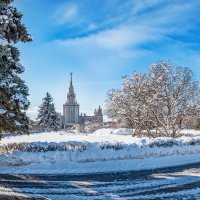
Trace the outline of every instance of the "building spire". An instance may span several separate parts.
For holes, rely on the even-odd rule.
[[[75,95],[74,90],[72,79],[72,71],[70,74],[71,78],[70,79],[70,83],[69,90],[67,96],[67,102],[73,104],[71,103],[76,103]]]
[[[72,75],[73,73],[71,71],[70,76],[71,76],[70,81],[69,92],[70,90],[73,94],[74,92],[74,91],[72,79]]]
[[[72,86],[72,75],[73,73],[72,72],[70,73],[71,77],[70,86]]]

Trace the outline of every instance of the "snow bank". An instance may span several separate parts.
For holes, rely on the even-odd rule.
[[[182,130],[181,133],[182,135],[189,136],[200,136],[200,130],[184,129],[186,130]]]
[[[175,139],[171,138],[138,138],[131,136],[132,131],[129,129],[101,129],[92,134],[86,134],[80,133],[74,134],[62,131],[56,132],[37,133],[23,136],[6,136],[0,143],[0,174],[3,166],[26,165],[30,167],[34,166],[47,167],[53,167],[65,168],[69,166],[84,164],[83,168],[86,163],[98,163],[104,161],[108,162],[130,160],[134,161],[142,159],[145,163],[145,160],[150,158],[155,159],[166,157],[180,156],[184,160],[186,156],[197,155],[196,160],[200,158],[200,136],[194,134],[192,137],[184,136]]]
[[[11,154],[5,154],[1,153],[0,156],[0,166],[17,166],[21,165],[30,164],[28,163],[23,161],[22,159],[18,158],[15,156]]]
[[[121,128],[117,129],[107,128],[102,128],[104,129],[100,129],[94,132],[93,134],[98,135],[107,135],[111,134],[118,135],[132,135],[132,131],[133,133],[132,129]]]
[[[161,138],[153,139],[143,138],[139,139],[137,138],[133,138],[132,143],[128,144],[123,142],[124,141],[118,142],[104,141],[100,142],[76,141],[63,142],[57,143],[53,142],[47,143],[49,142],[18,143],[13,143],[1,146],[0,147],[0,152],[7,153],[5,152],[11,153],[24,161],[25,163],[29,162],[33,162],[32,156],[37,155],[34,159],[36,159],[34,162],[42,162],[41,158],[40,160],[41,155],[50,159],[56,160],[58,156],[58,153],[64,155],[67,160],[75,162],[87,162],[104,161],[113,160],[136,159],[142,159],[152,157],[158,157],[165,156],[178,155],[193,154],[200,153],[200,137],[196,138],[188,138],[184,137],[179,139],[167,139]]]

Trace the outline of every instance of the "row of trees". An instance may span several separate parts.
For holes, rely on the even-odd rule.
[[[0,0],[0,139],[1,139],[3,132],[9,132],[28,133],[30,127],[29,123],[29,119],[26,114],[26,112],[30,104],[27,98],[28,94],[29,96],[28,88],[25,83],[20,76],[25,70],[23,66],[19,63],[20,59],[20,53],[18,49],[13,45],[19,42],[28,42],[32,41],[32,39],[26,28],[24,24],[21,23],[22,15],[16,8],[10,5],[14,0]],[[46,96],[43,100],[43,104],[39,107],[39,112],[38,116],[39,124],[43,130],[58,130],[60,126],[59,121],[58,113],[56,113],[52,98],[48,92]]]
[[[178,67],[168,61],[163,61],[151,65],[148,74],[140,73],[135,73],[128,76],[124,77],[123,82],[120,89],[109,91],[106,102],[106,114],[115,121],[119,123],[123,123],[128,127],[134,129],[134,134],[141,136],[144,132],[149,136],[154,137],[158,136],[177,137],[182,129],[186,128],[194,119],[198,117],[200,109],[200,91],[198,82],[194,79],[191,69],[184,67]]]

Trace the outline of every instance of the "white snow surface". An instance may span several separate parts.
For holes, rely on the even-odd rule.
[[[183,132],[184,136],[175,139],[162,137],[158,138],[152,138],[142,137],[144,138],[131,137],[132,130],[128,129],[101,129],[91,134],[79,133],[71,133],[63,131],[55,132],[34,133],[34,134],[19,136],[5,136],[0,143],[0,173],[69,173],[87,173],[111,171],[122,171],[133,170],[150,169],[164,167],[174,166],[191,163],[200,162],[200,131],[184,130]]]
[[[38,142],[46,142],[48,143],[53,142],[57,143],[64,142],[76,141],[81,142],[87,141],[88,142],[123,142],[129,144],[133,143],[133,139],[135,139],[130,135],[132,134],[132,130],[128,129],[124,129],[120,128],[122,129],[102,129],[98,130],[93,133],[72,133],[63,131],[55,132],[48,132],[36,133],[28,135],[24,135],[12,136],[3,138],[0,142],[0,146],[5,145],[11,143],[21,143],[25,142],[29,143]]]

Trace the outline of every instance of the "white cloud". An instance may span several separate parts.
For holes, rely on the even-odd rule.
[[[122,27],[104,32],[96,36],[95,40],[96,44],[103,48],[108,49],[114,49],[118,50],[119,49],[123,49],[128,48],[132,46],[137,46],[137,45],[147,41],[155,40],[154,34],[152,34],[152,30],[150,30],[150,29],[146,27],[124,26],[125,27]]]
[[[178,34],[186,32],[191,28],[192,24],[190,23],[184,24],[191,20],[191,12],[194,8],[197,3],[192,5],[187,2],[182,3],[184,4],[171,3],[154,10],[151,12],[146,12],[145,15],[137,15],[137,11],[138,12],[161,2],[157,0],[150,1],[144,1],[144,3],[137,2],[133,8],[133,13],[135,13],[128,22],[122,24],[114,28],[95,33],[88,36],[79,38],[62,40],[57,41],[57,44],[69,48],[73,51],[73,49],[79,52],[84,54],[84,52],[94,50],[92,51],[103,50],[113,52],[118,52],[122,55],[131,56],[147,51],[140,46],[144,44],[146,45],[150,42],[157,42],[162,41],[162,43],[168,43],[169,45],[173,45],[173,39],[168,37],[171,34]],[[176,41],[174,41],[174,45],[176,45]]]
[[[177,37],[170,37],[174,35],[177,36],[180,34],[186,34],[194,24],[188,22],[192,19],[194,7],[197,6],[198,2],[191,5],[189,2],[184,1],[181,5],[176,2],[163,4],[157,0],[151,2],[147,1],[143,4],[139,2],[130,15],[130,19],[115,26],[109,29],[105,26],[104,30],[95,32],[84,37],[69,39],[57,40],[54,45],[58,45],[67,56],[72,57],[80,62],[82,66],[87,66],[87,69],[93,69],[95,65],[96,73],[103,74],[104,71],[110,72],[113,70],[112,66],[121,66],[124,61],[124,67],[130,60],[142,58],[150,59],[165,58],[171,55],[172,59],[174,54],[181,55],[183,49],[189,49],[186,41],[182,41]],[[98,30],[98,25],[94,20],[90,27]],[[155,5],[155,9],[145,12],[137,13]],[[160,5],[156,5],[158,2]]]
[[[141,52],[139,45],[146,44],[149,42],[165,41],[169,41],[168,35],[170,34],[183,32],[190,31],[191,23],[184,24],[192,19],[191,18],[193,8],[198,5],[198,2],[191,4],[188,2],[183,2],[182,4],[176,3],[178,2],[164,4],[156,9],[156,8],[149,12],[147,11],[143,14],[138,14],[138,12],[142,11],[158,4],[162,4],[165,0],[153,0],[151,1],[145,0],[143,1],[136,1],[136,3],[132,3],[133,7],[132,13],[130,13],[130,19],[118,26],[108,30],[104,30],[100,32],[94,33],[88,36],[79,38],[62,40],[57,41],[59,45],[65,46],[68,48],[75,49],[81,52],[80,49],[84,51],[90,49],[88,50],[95,49],[93,50],[100,49],[110,51],[116,51],[122,53],[124,52],[127,55],[131,55],[132,50],[136,50]],[[73,5],[73,6],[66,5],[65,8],[67,10],[66,14],[62,17],[63,21],[67,21],[68,17],[69,19],[76,14],[77,16],[77,6]],[[98,24],[91,22],[88,27],[90,31],[98,28]],[[130,51],[129,49],[133,49]]]
[[[78,15],[78,9],[77,5],[73,4],[64,4],[66,5],[59,6],[56,11],[54,15],[54,19],[58,22],[57,23],[62,25],[63,24],[68,23],[76,19]]]
[[[155,6],[157,4],[162,2],[164,0],[150,0],[152,1],[146,0],[142,0],[144,1],[138,0],[140,1],[136,1],[132,2],[134,3],[133,7],[133,11],[136,13],[141,11],[145,9],[146,8],[153,6]]]
[[[96,25],[95,23],[90,23],[88,26],[88,30],[93,30],[98,27]]]
[[[149,27],[141,26],[131,26],[125,25],[127,26],[123,26],[113,29],[104,31],[97,34],[91,35],[87,37],[65,40],[61,40],[57,41],[59,45],[71,47],[84,48],[89,48],[89,47],[93,48],[97,48],[105,50],[120,51],[129,49],[129,47],[133,48],[134,47],[145,42],[158,40],[160,37],[158,31],[153,30]]]

